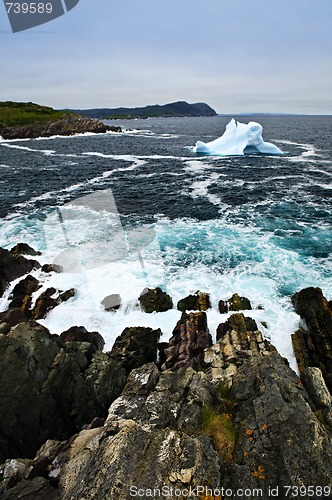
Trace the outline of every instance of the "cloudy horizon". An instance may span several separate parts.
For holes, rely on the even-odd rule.
[[[299,0],[271,2],[264,0],[240,0],[232,3],[228,0],[207,0],[204,5],[197,0],[170,1],[166,4],[158,4],[153,0],[120,2],[80,0],[79,4],[67,14],[43,26],[15,34],[11,33],[3,2],[0,6],[0,39],[4,48],[0,60],[0,100],[31,101],[57,108],[141,107],[151,104],[162,104],[182,100],[189,102],[205,102],[219,113],[229,114],[257,112],[272,113],[332,114],[332,37],[330,27],[332,16],[332,1]]]

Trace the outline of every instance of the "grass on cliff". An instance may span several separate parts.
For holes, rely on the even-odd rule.
[[[9,101],[5,102],[0,102],[0,127],[16,127],[39,123],[61,120],[69,115],[74,116],[78,116],[74,113],[66,111],[57,111],[50,107],[42,106],[30,102],[28,103],[23,103]]]
[[[216,409],[209,406],[204,406],[202,409],[202,420],[203,418],[201,433],[212,438],[216,449],[221,455],[225,459],[229,461],[233,461],[233,456],[237,434],[235,426],[233,422],[232,414],[228,413],[220,412]]]

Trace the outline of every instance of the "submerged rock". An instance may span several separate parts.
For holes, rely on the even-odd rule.
[[[186,297],[178,301],[177,308],[179,310],[182,312],[192,310],[205,311],[211,308],[210,297],[208,293],[198,291],[194,294]]]
[[[140,305],[143,310],[147,313],[158,312],[164,312],[170,309],[172,309],[173,305],[172,299],[167,293],[163,291],[158,287],[154,289],[145,288],[142,292],[139,298]]]
[[[326,381],[328,388],[332,393],[332,311],[320,288],[315,288],[311,287],[302,290],[292,296],[292,300],[295,310],[305,322],[306,329],[301,328],[292,335],[292,339],[294,350],[300,373],[301,373],[308,367],[316,367],[320,368]]]

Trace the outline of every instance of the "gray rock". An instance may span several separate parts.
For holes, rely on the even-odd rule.
[[[119,294],[111,294],[103,299],[101,303],[105,310],[110,311],[115,311],[120,308],[121,304],[121,298]]]

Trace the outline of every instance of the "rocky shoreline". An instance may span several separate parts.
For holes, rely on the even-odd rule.
[[[6,126],[0,127],[0,135],[4,140],[15,139],[31,139],[41,137],[49,137],[57,135],[65,136],[69,136],[77,134],[90,133],[105,133],[109,131],[118,132],[122,131],[121,127],[115,126],[110,126],[105,124],[101,121],[96,119],[87,118],[71,115],[69,115],[59,120],[44,122],[38,122],[22,126]]]
[[[230,312],[227,321],[219,325],[215,345],[209,331],[206,312],[210,307],[210,294],[198,291],[174,304],[172,298],[160,289],[145,289],[139,299],[140,307],[147,314],[177,307],[181,316],[168,343],[159,343],[162,330],[136,326],[126,328],[116,340],[110,352],[103,352],[104,340],[100,334],[75,325],[60,335],[53,335],[36,321],[61,302],[74,296],[75,290],[47,289],[34,303],[31,296],[40,286],[37,279],[27,273],[39,266],[37,252],[26,245],[17,245],[11,251],[0,249],[0,295],[12,280],[22,277],[13,290],[8,311],[0,313],[0,464],[0,496],[4,499],[104,499],[157,498],[152,489],[164,491],[162,498],[175,498],[174,491],[183,492],[175,497],[192,499],[233,498],[237,490],[262,491],[261,498],[269,498],[271,489],[278,490],[278,498],[300,498],[286,487],[310,487],[301,498],[332,498],[328,488],[332,481],[332,398],[331,394],[332,354],[332,308],[319,288],[306,288],[292,296],[294,307],[302,320],[302,328],[293,334],[293,343],[300,374],[296,374],[271,343],[264,339],[254,320],[249,317],[251,306],[249,299],[235,294],[228,300],[219,302],[220,313]],[[109,297],[110,309],[115,314],[121,298]],[[45,265],[44,272],[62,272],[59,268]],[[221,488],[234,492],[232,497],[221,492]],[[245,498],[258,498],[249,493]]]

